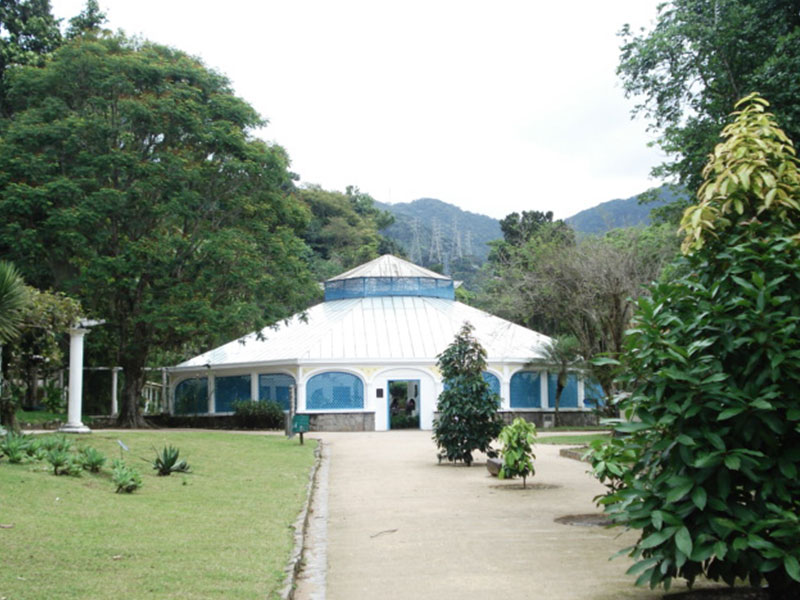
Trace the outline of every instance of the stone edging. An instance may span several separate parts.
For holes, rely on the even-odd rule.
[[[294,546],[288,563],[286,567],[286,577],[284,586],[279,596],[283,600],[293,600],[297,577],[302,567],[306,535],[308,528],[311,507],[317,483],[317,475],[321,464],[323,443],[322,439],[317,439],[317,447],[315,451],[315,460],[310,472],[305,502],[293,526],[294,532]]]
[[[583,456],[587,451],[589,449],[588,446],[584,446],[580,447],[576,447],[562,448],[559,451],[560,456],[580,461],[589,463],[590,461],[588,459],[584,459]]]

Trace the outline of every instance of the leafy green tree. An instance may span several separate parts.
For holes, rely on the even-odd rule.
[[[0,423],[13,427],[13,411],[11,411],[10,420],[8,420],[9,412],[6,407],[9,398],[3,386],[5,367],[3,360],[3,353],[4,345],[18,336],[23,318],[23,311],[27,303],[26,288],[22,279],[13,265],[4,261],[0,261]]]
[[[86,340],[97,361],[123,366],[124,376],[119,425],[142,425],[138,404],[146,367],[153,348],[178,350],[188,354],[272,323],[304,307],[316,291],[305,263],[307,248],[298,235],[306,226],[307,212],[286,194],[292,185],[284,149],[255,140],[249,132],[264,123],[248,104],[234,96],[226,79],[180,51],[115,35],[96,38],[87,34],[61,46],[43,68],[16,68],[10,78],[9,97],[16,113],[3,135],[0,160],[0,253],[13,259],[32,284],[65,292],[80,300],[88,313],[107,320]]]
[[[61,44],[62,38],[57,21],[52,14],[49,0],[4,0],[0,5],[0,118],[5,118],[11,115],[11,108],[7,102],[7,75],[13,67],[23,65],[42,66],[46,56]]]
[[[800,408],[796,399],[800,383],[800,306],[800,174],[794,148],[759,96],[750,96],[741,102],[735,121],[723,130],[724,142],[718,145],[705,169],[698,204],[686,211],[683,219],[685,263],[680,279],[656,284],[650,297],[641,297],[622,367],[633,393],[621,405],[630,422],[616,428],[630,434],[609,451],[595,456],[595,470],[611,480],[609,492],[601,501],[615,522],[642,532],[629,554],[638,562],[628,572],[639,575],[637,584],[668,585],[677,576],[692,582],[700,575],[732,585],[738,577],[758,586],[765,578],[770,599],[800,598]]]
[[[655,27],[649,31],[634,32],[627,24],[620,33],[624,40],[618,72],[623,81],[626,94],[640,99],[633,112],[649,118],[651,129],[660,135],[659,144],[671,160],[653,170],[658,178],[672,177],[694,194],[702,183],[701,173],[705,162],[718,140],[718,135],[735,101],[756,89],[773,101],[774,110],[791,138],[800,140],[800,105],[796,100],[800,91],[800,13],[794,0],[672,0],[661,5]],[[681,211],[671,210],[676,223]],[[687,198],[682,202],[680,210],[690,202]]]
[[[503,428],[498,437],[502,446],[501,451],[503,463],[498,474],[499,479],[522,477],[524,489],[526,486],[526,480],[528,476],[532,476],[535,472],[533,461],[535,457],[533,453],[533,446],[535,442],[536,429],[534,424],[518,417],[509,425]]]
[[[566,386],[569,373],[585,363],[581,355],[581,346],[579,340],[574,335],[562,335],[551,339],[543,348],[543,358],[540,362],[546,364],[550,370],[556,374],[557,381],[554,406],[554,427],[560,426],[560,401],[562,393]]]
[[[492,392],[482,375],[486,367],[486,352],[472,334],[474,328],[466,322],[457,334],[452,344],[439,355],[437,364],[442,376],[444,388],[438,399],[438,415],[434,421],[434,440],[442,451],[441,456],[451,461],[463,461],[468,467],[473,462],[473,451],[481,451],[492,457],[497,455],[490,445],[502,430],[502,422],[498,412],[501,398]]]
[[[73,39],[81,35],[95,35],[99,33],[102,25],[106,22],[106,15],[100,9],[97,0],[87,0],[85,8],[79,15],[70,19],[66,34],[66,39]]]

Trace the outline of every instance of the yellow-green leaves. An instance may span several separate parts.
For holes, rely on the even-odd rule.
[[[703,172],[705,180],[698,193],[699,203],[686,209],[681,222],[681,231],[686,232],[681,251],[687,254],[701,249],[710,237],[716,238],[726,229],[754,218],[763,220],[772,218],[791,223],[800,220],[800,175],[795,150],[791,141],[777,125],[772,115],[765,110],[769,103],[754,92],[738,102],[735,121],[724,128],[722,135],[725,141],[717,145]]]

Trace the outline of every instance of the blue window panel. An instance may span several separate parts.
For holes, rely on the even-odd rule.
[[[489,385],[492,393],[495,394],[500,395],[500,382],[498,378],[494,374],[484,371],[482,374],[483,378]]]
[[[442,298],[451,300],[455,298],[454,281],[427,277],[369,277],[325,282],[325,301],[363,297],[418,296]]]
[[[359,378],[349,373],[337,372],[327,372],[313,376],[306,385],[306,407],[310,410],[332,410],[363,409],[364,403],[363,383]]]
[[[510,406],[513,408],[541,408],[541,392],[540,373],[533,371],[521,371],[512,376],[510,384]]]
[[[584,406],[594,408],[603,405],[605,394],[600,383],[593,379],[586,379],[584,382]]]
[[[259,374],[259,401],[275,401],[286,411],[290,410],[290,388],[295,385],[295,381],[292,376],[283,374]]]
[[[566,385],[562,392],[560,400],[560,408],[578,408],[578,382],[576,374],[568,374]],[[555,407],[555,401],[558,377],[556,373],[548,373],[548,405],[551,409]]]
[[[219,413],[228,412],[233,412],[233,404],[238,401],[251,401],[250,375],[240,375],[236,376],[215,377],[215,412]]]
[[[176,414],[196,414],[200,413],[204,414],[208,413],[208,379],[204,377],[202,378],[193,378],[184,380],[177,384],[174,397],[174,409]]]

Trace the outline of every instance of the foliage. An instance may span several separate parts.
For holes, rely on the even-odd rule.
[[[413,415],[406,414],[401,412],[390,416],[390,429],[394,430],[399,429],[416,429],[420,427],[420,419],[419,414]]]
[[[800,106],[796,101],[800,88],[796,74],[800,71],[800,13],[795,2],[783,0],[672,0],[660,6],[656,24],[651,31],[634,32],[627,24],[621,31],[623,42],[618,70],[627,95],[641,99],[632,112],[649,118],[651,129],[659,133],[658,143],[671,160],[653,171],[657,178],[674,177],[693,194],[699,189],[703,165],[718,140],[718,134],[735,101],[756,89],[773,100],[775,111],[791,139],[800,139]],[[673,218],[679,218],[681,212],[672,210]],[[688,200],[679,203],[680,210],[688,204]]]
[[[64,291],[81,301],[88,314],[107,319],[87,340],[87,349],[99,362],[118,364],[126,373],[120,406],[120,425],[142,425],[138,401],[152,347],[194,354],[201,349],[272,323],[303,308],[317,291],[306,267],[307,248],[298,235],[306,226],[308,213],[286,194],[292,185],[285,150],[255,139],[249,131],[264,124],[255,110],[234,95],[226,79],[180,51],[116,35],[80,36],[61,46],[41,68],[19,67],[11,73],[8,92],[16,117],[6,124],[0,154],[0,253],[13,259],[32,285]]]
[[[0,455],[5,455],[10,463],[20,463],[26,456],[29,440],[27,436],[9,431],[0,439]]]
[[[800,308],[795,300],[800,296],[800,214],[796,202],[800,195],[794,151],[759,98],[749,97],[711,158],[697,207],[686,211],[687,255],[680,279],[654,285],[651,298],[640,298],[623,365],[632,394],[620,404],[631,422],[617,426],[617,431],[630,434],[594,456],[595,471],[605,476],[611,489],[601,501],[615,522],[641,531],[640,538],[628,552],[637,562],[629,571],[639,575],[637,583],[668,586],[675,576],[694,581],[699,575],[733,584],[736,579],[747,579],[756,586],[766,578],[771,599],[800,598],[800,478],[800,410],[797,405],[797,390],[800,385]],[[777,202],[782,189],[787,197]]]
[[[535,442],[536,429],[534,424],[518,417],[511,424],[503,428],[499,435],[498,439],[502,446],[501,453],[503,460],[503,464],[498,474],[499,479],[519,477],[523,478],[523,489],[526,485],[526,478],[535,474],[533,462],[534,457],[533,446]]]
[[[273,401],[239,401],[233,403],[234,416],[234,420],[237,426],[243,429],[283,429],[285,425],[285,413],[281,405]]]
[[[81,449],[80,456],[80,462],[83,468],[91,472],[96,473],[100,471],[107,460],[104,454],[90,446],[88,446]]]
[[[137,470],[128,466],[122,459],[114,459],[112,462],[112,482],[116,487],[116,493],[131,493],[138,489],[142,486],[142,482],[141,477]]]
[[[438,397],[438,415],[434,421],[434,438],[444,457],[451,461],[464,461],[468,467],[473,461],[472,452],[478,450],[492,457],[497,455],[490,444],[502,430],[502,423],[498,411],[500,400],[496,394],[492,393],[488,383],[483,379],[482,374],[486,367],[486,352],[472,334],[473,326],[465,322],[454,340],[438,357],[437,365],[442,375],[444,390]]]
[[[43,388],[42,403],[49,412],[55,414],[60,414],[64,411],[66,402],[65,399],[64,389],[54,381],[51,380],[46,382]]]
[[[27,290],[21,277],[13,264],[0,260],[0,346],[18,336],[23,317],[23,312],[28,302]]]
[[[580,353],[581,347],[579,340],[573,334],[554,337],[543,346],[543,357],[541,361],[547,365],[550,371],[555,373],[557,378],[554,407],[554,426],[558,428],[561,424],[560,419],[560,401],[562,393],[567,384],[569,372],[577,368],[587,366]]]
[[[58,448],[53,448],[47,452],[46,459],[53,467],[53,474],[56,475],[62,474],[67,471],[66,467],[70,460],[69,452]]]
[[[162,450],[156,452],[156,457],[152,464],[153,468],[159,476],[168,476],[174,472],[181,472],[186,473],[190,472],[190,468],[185,460],[179,460],[179,449],[171,445],[166,445]]]

